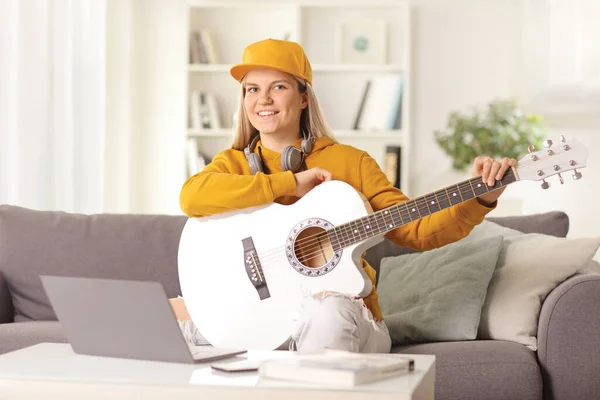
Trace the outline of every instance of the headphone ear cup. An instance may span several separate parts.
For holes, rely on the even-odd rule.
[[[263,172],[262,169],[262,164],[257,154],[255,153],[245,155],[248,157],[246,157],[253,175],[259,172]]]
[[[306,139],[304,139],[303,141],[302,139],[301,145],[302,151],[305,155],[310,153],[312,149],[312,143],[310,140]]]
[[[281,154],[281,166],[284,171],[290,170],[295,173],[301,169],[303,161],[303,153],[299,149],[294,146],[287,146]]]

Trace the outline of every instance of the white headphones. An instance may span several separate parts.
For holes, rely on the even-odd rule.
[[[301,149],[291,145],[286,147],[281,154],[281,168],[285,171],[299,172],[303,165],[305,156],[311,152],[314,139],[310,134],[301,141]],[[264,172],[262,156],[253,152],[260,136],[257,132],[243,151],[251,169],[253,175],[259,172]]]

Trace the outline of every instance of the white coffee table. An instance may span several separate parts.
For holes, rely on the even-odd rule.
[[[407,399],[434,399],[435,356],[427,355],[410,355],[416,360],[415,372],[408,375],[351,388],[340,388],[272,380],[261,378],[255,372],[239,373],[223,373],[212,370],[209,363],[194,365],[88,356],[75,354],[69,344],[43,343],[0,356],[0,398],[20,399],[27,398],[94,399],[98,398],[121,399],[157,399],[174,398],[178,400],[191,399],[228,399],[241,398],[245,400],[258,399],[342,399],[346,400]],[[252,351],[235,359],[261,359],[279,357],[294,357],[296,353],[284,351],[271,352]]]

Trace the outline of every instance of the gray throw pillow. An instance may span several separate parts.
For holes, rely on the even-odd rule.
[[[486,296],[488,286],[493,274],[502,244],[502,236],[456,242],[440,248],[424,252],[384,258],[381,262],[381,273],[378,289],[381,309],[394,344],[418,342],[474,340],[477,336],[481,312]]]

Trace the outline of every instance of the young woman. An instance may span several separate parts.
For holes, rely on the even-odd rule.
[[[312,87],[312,72],[310,64],[301,46],[293,42],[268,39],[250,45],[244,51],[242,63],[231,68],[231,74],[240,84],[241,92],[237,126],[232,147],[217,154],[209,165],[186,181],[181,190],[180,203],[182,209],[189,217],[198,217],[270,203],[292,204],[322,182],[334,179],[345,181],[366,197],[374,211],[407,201],[407,197],[389,181],[374,159],[365,152],[351,146],[337,143],[325,121]],[[362,265],[374,286],[368,297],[358,299],[331,292],[321,293],[306,300],[291,336],[290,349],[306,351],[327,347],[358,352],[390,352],[391,340],[378,303],[374,269],[362,259]],[[421,250],[436,248],[463,238],[493,209],[502,190],[496,190],[388,232],[387,237],[399,245]],[[482,155],[473,161],[472,176],[480,176],[491,185],[516,163],[515,159],[498,161]],[[172,305],[179,320],[189,319],[182,299],[172,299]],[[188,328],[188,338],[194,335]]]

